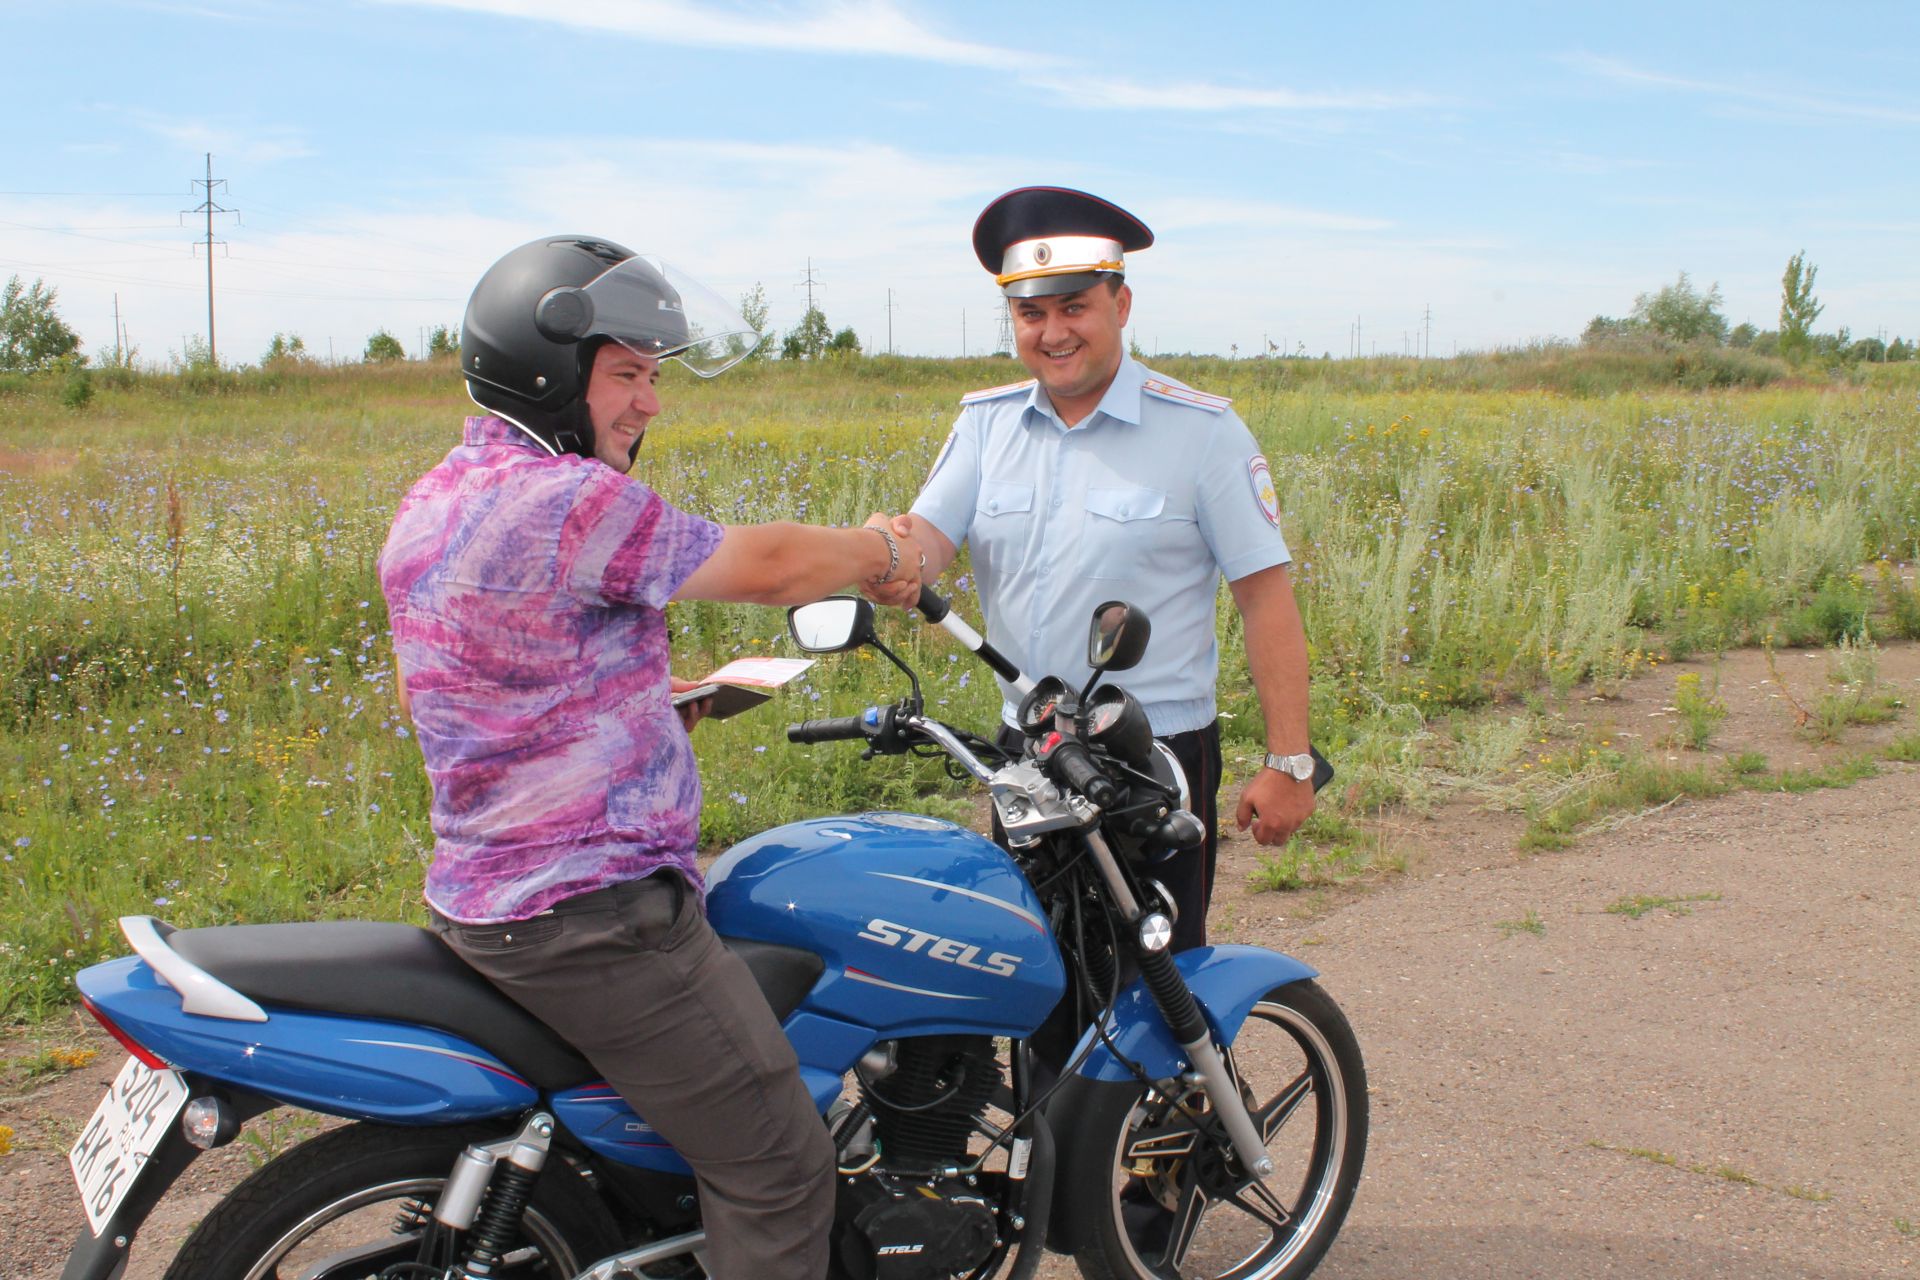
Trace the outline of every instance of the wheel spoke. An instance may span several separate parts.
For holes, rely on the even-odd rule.
[[[1166,1248],[1160,1261],[1161,1266],[1171,1268],[1176,1274],[1180,1272],[1209,1203],[1208,1198],[1198,1185],[1197,1179],[1190,1175],[1184,1181],[1179,1203],[1174,1212]]]
[[[1301,1105],[1314,1092],[1311,1072],[1304,1071],[1278,1093],[1267,1105],[1254,1112],[1253,1118],[1261,1133],[1263,1140],[1270,1141],[1288,1122]]]
[[[1128,1143],[1123,1154],[1129,1162],[1190,1155],[1195,1149],[1197,1134],[1192,1122],[1175,1113],[1173,1122],[1139,1129]]]
[[[1293,1218],[1291,1211],[1282,1204],[1270,1188],[1263,1182],[1256,1180],[1248,1184],[1234,1195],[1227,1198],[1227,1202],[1272,1228],[1276,1233],[1283,1234],[1290,1230]]]

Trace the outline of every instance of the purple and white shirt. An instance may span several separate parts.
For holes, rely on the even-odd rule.
[[[672,866],[700,884],[695,866],[701,793],[694,752],[669,698],[669,637],[663,611],[671,595],[720,544],[721,527],[676,509],[647,487],[592,459],[549,456],[500,417],[469,417],[462,445],[414,485],[402,502],[378,563],[400,671],[411,698],[415,730],[432,786],[431,826],[437,841],[424,892],[433,909],[462,924],[527,919],[561,900]]]

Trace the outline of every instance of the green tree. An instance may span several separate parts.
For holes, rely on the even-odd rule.
[[[403,346],[392,334],[383,329],[369,337],[366,346],[364,361],[368,363],[384,363],[406,359]]]
[[[304,341],[299,335],[276,332],[262,358],[262,365],[304,362],[307,358]]]
[[[782,357],[788,359],[816,359],[825,353],[833,338],[832,332],[825,316],[817,306],[809,308],[799,323],[787,334],[782,346]]]
[[[1913,360],[1916,354],[1915,345],[1897,336],[1888,346],[1886,359],[1890,362],[1897,362]]]
[[[1643,331],[1645,326],[1632,318],[1616,318],[1597,314],[1588,324],[1582,335],[1582,344],[1588,346],[1595,346],[1624,339]]]
[[[740,298],[739,314],[755,332],[762,335],[769,334],[770,310],[762,283],[756,282],[755,286]],[[736,354],[743,351],[752,338],[742,335],[736,335],[729,339],[730,350]],[[763,341],[753,348],[752,358],[763,358],[768,354],[769,344]]]
[[[428,358],[457,357],[459,353],[459,332],[444,325],[437,325],[430,331],[427,350]]]
[[[1670,341],[1684,343],[1698,342],[1718,344],[1725,342],[1729,324],[1719,310],[1722,299],[1716,282],[1703,294],[1692,285],[1686,272],[1681,271],[1676,282],[1652,294],[1641,294],[1636,299],[1632,318]]]
[[[862,352],[862,346],[854,330],[850,327],[846,327],[834,334],[828,345],[827,354],[837,356],[859,356]]]
[[[57,290],[46,288],[39,278],[28,288],[17,275],[10,277],[0,294],[0,371],[40,371],[52,367],[78,351],[80,339],[56,312]]]
[[[1782,300],[1780,312],[1780,348],[1783,355],[1794,361],[1803,360],[1810,350],[1813,323],[1825,307],[1814,298],[1813,289],[1818,267],[1805,262],[1803,250],[1789,258],[1782,280]]]

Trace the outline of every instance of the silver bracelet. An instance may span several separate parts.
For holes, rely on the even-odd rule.
[[[872,580],[877,584],[884,584],[892,581],[898,568],[900,560],[899,547],[893,534],[884,526],[864,526],[881,535],[887,546],[889,557],[889,564],[885,574]]]

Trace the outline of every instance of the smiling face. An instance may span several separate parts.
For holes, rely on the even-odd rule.
[[[594,431],[594,449],[596,458],[623,474],[630,471],[650,420],[662,409],[655,387],[659,374],[660,360],[639,355],[615,341],[608,341],[596,351],[584,399]]]
[[[1123,351],[1121,334],[1130,314],[1131,289],[1123,283],[1116,290],[1103,283],[1075,293],[1009,300],[1019,359],[1039,381],[1062,420],[1072,426],[1094,409],[1118,370]]]

